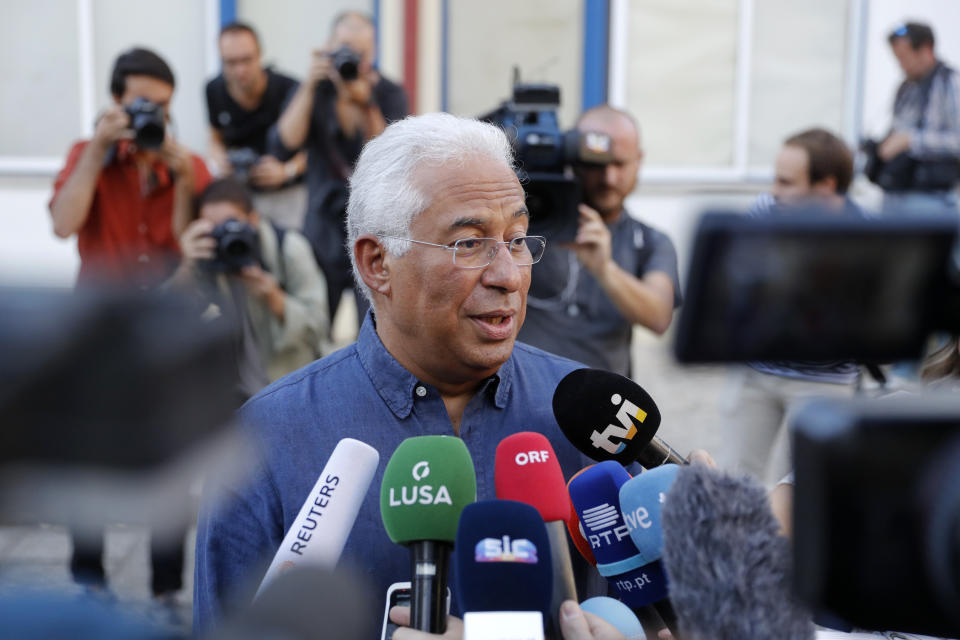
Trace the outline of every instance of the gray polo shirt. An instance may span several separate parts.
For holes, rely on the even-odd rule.
[[[541,262],[533,267],[526,319],[519,335],[520,340],[550,352],[599,368],[625,375],[630,375],[630,349],[633,325],[623,317],[597,281],[579,262],[572,251],[552,246],[548,242],[547,250]],[[682,303],[675,249],[670,239],[663,233],[631,217],[624,211],[618,220],[610,225],[612,258],[620,267],[639,278],[652,271],[665,272],[674,284],[674,308]]]

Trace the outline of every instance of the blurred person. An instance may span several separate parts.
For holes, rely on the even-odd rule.
[[[210,130],[209,154],[221,176],[232,175],[248,184],[253,191],[254,206],[259,213],[287,228],[301,229],[306,208],[306,186],[302,183],[306,168],[306,152],[299,152],[284,163],[271,155],[268,134],[280,116],[283,106],[296,89],[298,82],[294,79],[262,65],[260,44],[257,32],[249,25],[233,21],[222,28],[218,40],[222,72],[206,84],[206,100]]]
[[[726,449],[717,452],[722,467],[734,467],[752,474],[771,487],[791,469],[788,432],[789,415],[800,401],[816,396],[851,397],[859,385],[861,377],[859,365],[846,361],[814,362],[763,361],[734,369],[732,388],[721,404]],[[761,196],[749,211],[753,216],[790,214],[864,217],[864,211],[850,199],[847,193],[853,176],[853,153],[838,136],[822,128],[813,128],[794,134],[785,140],[776,159],[772,196]]]
[[[171,120],[169,107],[175,88],[174,75],[165,61],[152,51],[133,47],[115,60],[110,82],[113,103],[99,118],[92,139],[75,143],[55,181],[50,207],[55,234],[63,239],[77,233],[81,263],[77,283],[82,286],[100,280],[148,288],[161,283],[175,269],[179,256],[177,238],[189,219],[193,197],[209,184],[210,176],[202,160],[175,140],[169,126]],[[137,143],[131,113],[162,130],[162,142],[158,148],[142,148],[149,145]]]
[[[261,578],[264,559],[272,558],[316,479],[317,470],[342,437],[355,438],[377,448],[382,461],[388,460],[402,441],[414,435],[460,436],[474,460],[480,501],[494,498],[493,465],[497,443],[520,429],[535,430],[550,439],[566,478],[590,463],[563,436],[551,412],[551,398],[561,378],[582,365],[515,341],[524,319],[531,273],[546,247],[541,238],[527,236],[529,212],[514,169],[511,146],[504,132],[493,124],[437,113],[400,120],[366,145],[351,178],[347,225],[357,287],[373,300],[356,342],[272,384],[244,405],[240,418],[260,457],[243,481],[219,486],[210,478],[202,504],[197,533],[194,620],[198,632],[218,618],[242,585]],[[384,478],[382,463],[363,502],[339,562],[361,568],[381,595],[393,582],[410,579],[409,554],[389,540],[381,519],[378,487]],[[579,593],[585,598],[599,593],[601,578],[580,557],[573,559]],[[456,597],[451,612],[458,615]]]
[[[219,179],[210,184],[199,197],[196,218],[187,227],[181,237],[183,260],[171,280],[170,286],[196,294],[206,306],[205,319],[229,311],[239,324],[243,339],[240,378],[241,389],[248,398],[270,382],[311,362],[321,355],[328,324],[325,283],[306,239],[295,230],[283,230],[260,216],[246,187],[235,179]],[[248,253],[223,247],[231,242],[240,244]],[[241,253],[249,259],[236,260]]]
[[[675,308],[681,304],[676,252],[669,236],[632,217],[623,204],[636,186],[643,155],[638,125],[631,115],[606,104],[588,109],[577,122],[578,131],[604,133],[611,137],[614,162],[605,166],[580,165],[576,169],[583,191],[578,233],[573,245],[551,248],[533,275],[527,318],[519,338],[542,349],[603,369],[630,376],[633,325],[639,325],[661,335],[670,327]]]
[[[955,210],[957,206],[956,188],[960,181],[960,79],[956,71],[936,57],[934,32],[928,24],[909,22],[896,27],[888,36],[890,47],[905,76],[895,95],[891,130],[879,145],[877,154],[886,164],[882,171],[888,172],[884,204],[884,210],[900,209],[910,213],[946,207]]]
[[[286,107],[277,125],[278,157],[285,160],[303,146],[308,152],[307,182],[308,204],[303,231],[313,248],[327,281],[329,313],[332,319],[337,310],[343,291],[354,286],[346,251],[344,223],[347,198],[347,183],[364,144],[382,132],[387,124],[407,116],[407,98],[402,88],[378,72],[374,65],[376,55],[374,26],[370,18],[358,12],[349,11],[339,15],[334,21],[330,37],[323,48],[312,52],[308,73]],[[362,296],[357,296],[358,316],[361,322],[368,302]],[[353,79],[342,77],[338,65],[348,76],[357,75]]]

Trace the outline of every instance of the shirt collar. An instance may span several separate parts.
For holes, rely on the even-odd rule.
[[[134,164],[134,157],[139,149],[133,141],[124,139],[116,142],[115,162],[123,164]],[[169,185],[172,181],[170,173],[168,168],[160,159],[156,159],[153,163],[151,168],[158,187],[164,187]]]
[[[429,387],[401,365],[386,349],[376,331],[372,311],[368,311],[358,335],[356,347],[360,362],[380,396],[398,418],[403,419],[409,416],[412,411],[417,387],[421,385]],[[498,372],[483,382],[478,393],[492,399],[494,406],[504,410],[509,399],[513,380],[516,374],[515,356],[512,352],[510,358],[501,367]]]

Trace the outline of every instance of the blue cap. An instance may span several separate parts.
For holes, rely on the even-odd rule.
[[[660,560],[662,555],[663,541],[661,522],[661,513],[666,494],[676,478],[679,467],[673,464],[666,464],[641,473],[622,485],[619,491],[619,501],[625,524],[632,540],[644,564]]]

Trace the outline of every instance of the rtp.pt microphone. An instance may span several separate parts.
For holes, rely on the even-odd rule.
[[[535,611],[543,614],[545,621],[550,609],[552,574],[550,544],[543,521],[535,509],[527,504],[510,500],[491,500],[466,505],[461,515],[456,538],[455,555],[458,596],[463,612],[504,611]]]
[[[450,549],[456,539],[457,525],[463,508],[476,500],[476,475],[471,457],[463,441],[452,436],[419,436],[405,439],[396,449],[385,469],[380,498],[381,516],[386,530],[393,543],[409,546],[411,553],[411,628],[442,635],[446,626],[445,596]]]
[[[665,463],[686,464],[685,458],[655,436],[661,421],[661,413],[650,395],[632,380],[614,373],[597,369],[580,369],[567,374],[559,383],[553,396],[553,413],[561,429],[571,443],[584,454],[597,461],[612,460],[627,465],[636,461],[648,469]]]
[[[332,568],[337,563],[377,469],[380,454],[372,447],[356,439],[344,438],[338,442],[315,484],[287,532],[260,585],[256,597],[281,573],[298,565],[306,565]]]
[[[568,599],[578,600],[566,533],[565,522],[571,511],[571,504],[563,474],[551,444],[543,434],[532,432],[519,432],[504,439],[497,445],[495,460],[495,480],[497,498],[522,502],[535,508],[545,523],[550,542],[553,569],[551,611],[551,617],[557,613],[562,602]]]
[[[639,554],[631,539],[620,509],[619,488],[631,478],[629,474],[619,463],[607,460],[588,468],[572,479],[569,486],[571,498],[583,526],[586,537],[597,560],[597,569],[601,575],[607,578],[622,601],[634,609],[662,600],[667,595],[667,581],[659,562],[647,563]]]

